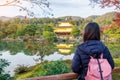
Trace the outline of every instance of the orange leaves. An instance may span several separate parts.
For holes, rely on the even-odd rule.
[[[108,29],[110,27],[107,25],[103,26],[102,26],[100,30],[100,32],[104,33],[103,32],[103,31]]]
[[[115,19],[113,19],[113,21],[116,25],[120,27],[120,12],[116,12],[115,15]]]
[[[115,18],[113,19],[113,23],[108,26],[107,24],[107,26],[103,26],[103,32],[107,30],[108,32],[113,33],[120,33],[120,12],[116,12],[115,14]]]
[[[120,9],[120,0],[113,0],[112,2],[113,6],[117,7],[115,8],[118,9],[116,8]]]
[[[103,0],[101,1],[102,7],[103,8],[107,6],[110,6],[111,2],[111,0]]]
[[[89,0],[92,2],[90,3],[94,3],[101,4],[99,5],[103,8],[108,7],[115,7],[115,9],[120,9],[120,0]]]
[[[115,26],[116,25],[112,24],[109,26],[110,30],[114,30]]]
[[[90,0],[93,5],[95,4],[93,3],[99,4],[102,8],[109,7],[113,7],[118,10],[120,10],[120,0]],[[118,33],[120,30],[120,12],[115,12],[115,18],[113,19],[113,23],[110,25],[106,27],[107,26],[102,27],[101,30],[101,31],[108,30],[106,29],[112,30],[117,29]]]
[[[103,4],[104,6],[105,7],[115,7],[115,9],[120,9],[120,0],[103,0],[102,6]]]
[[[120,18],[120,12],[116,12],[116,17],[119,18]]]

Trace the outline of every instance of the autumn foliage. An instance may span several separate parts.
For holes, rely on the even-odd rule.
[[[116,25],[120,27],[120,12],[116,12],[115,17],[113,20],[113,21]]]
[[[115,9],[120,9],[120,0],[90,0],[92,4],[96,4],[94,3],[99,4],[101,4],[99,5],[103,8],[108,7],[115,7]]]
[[[97,4],[101,5],[99,6],[103,8],[108,7],[113,7],[117,10],[120,10],[120,0],[90,0],[93,5]],[[115,19],[114,17],[113,21],[116,25],[120,27],[120,12],[115,12]]]

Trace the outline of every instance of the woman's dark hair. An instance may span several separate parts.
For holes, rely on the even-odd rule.
[[[100,30],[99,25],[95,22],[91,22],[87,24],[85,28],[84,37],[83,35],[84,42],[88,40],[100,40]]]

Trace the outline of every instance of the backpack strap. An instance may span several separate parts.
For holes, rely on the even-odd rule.
[[[97,60],[100,72],[99,70],[100,73],[101,79],[101,80],[105,80],[103,78],[102,72],[103,72],[101,68],[101,66],[98,58]]]
[[[101,59],[103,59],[103,53],[101,53],[100,58]]]
[[[102,72],[103,72],[101,68],[101,66],[98,58],[97,60],[100,72],[99,70],[100,73],[101,79],[101,80],[105,80],[103,78]],[[79,48],[81,51],[90,56],[90,58],[93,58],[90,54]],[[100,58],[103,59],[103,53],[101,53]]]

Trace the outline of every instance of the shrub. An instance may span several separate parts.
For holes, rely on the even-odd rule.
[[[21,74],[29,71],[29,70],[28,66],[24,65],[18,65],[18,67],[14,70],[15,74]]]
[[[4,59],[0,59],[0,80],[10,80],[10,74],[6,73],[5,74],[4,68],[5,70],[5,67],[9,66],[9,62],[8,61]]]
[[[28,77],[37,77],[41,76],[54,75],[58,74],[69,73],[71,71],[69,67],[69,64],[64,61],[58,60],[57,61],[47,62],[45,62],[39,65],[35,68],[34,73],[30,76]]]
[[[71,72],[70,71],[67,66],[67,63],[63,61],[61,61],[57,60],[59,61],[50,62],[43,65],[42,66],[42,70],[41,75],[52,75],[65,73]]]
[[[115,44],[109,43],[108,45],[107,43],[108,49],[109,47],[110,52],[114,58],[120,58],[120,48],[119,50],[120,46],[119,44]]]

